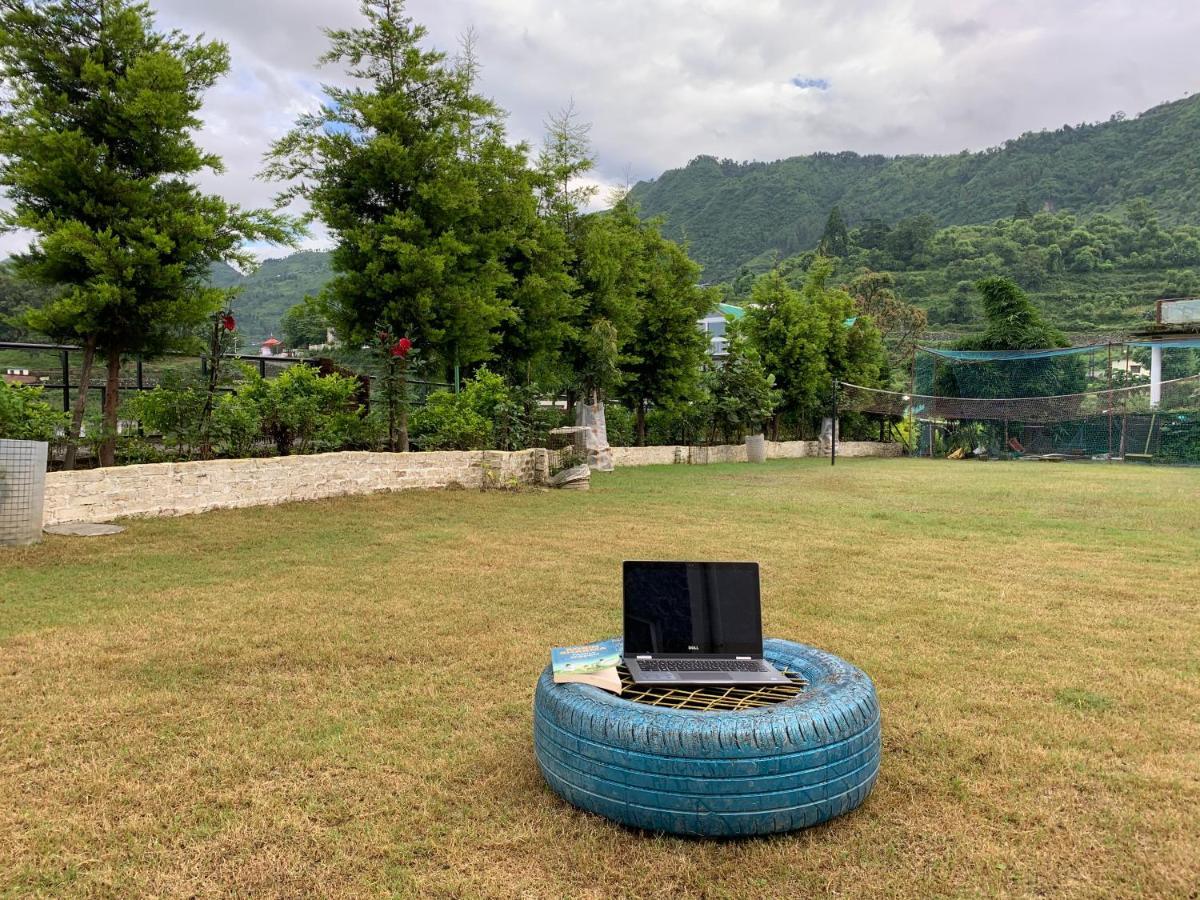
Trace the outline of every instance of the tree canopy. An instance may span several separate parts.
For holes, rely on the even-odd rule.
[[[194,139],[202,96],[229,68],[225,44],[156,29],[150,7],[125,0],[7,0],[0,9],[0,75],[8,93],[6,114],[0,117],[0,180],[12,206],[2,217],[4,227],[28,229],[35,235],[27,251],[13,258],[11,269],[23,278],[58,288],[55,296],[30,314],[30,323],[44,334],[85,344],[85,385],[93,352],[103,352],[107,362],[106,427],[115,436],[121,354],[158,352],[200,323],[224,302],[226,295],[206,282],[211,263],[218,260],[253,262],[241,248],[245,239],[291,240],[287,221],[265,211],[245,211],[201,190],[191,180],[199,171],[220,169],[220,159],[199,149]],[[83,389],[71,430],[77,435],[88,392]],[[101,449],[102,461],[112,463],[112,438]]]

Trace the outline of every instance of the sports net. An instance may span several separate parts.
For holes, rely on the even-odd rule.
[[[907,393],[843,384],[839,392],[840,409],[889,422],[894,437],[906,444],[910,453],[932,457],[1103,459],[1200,464],[1200,350],[1200,341],[1179,342],[1163,353],[1163,376],[1156,397],[1149,378],[1149,342],[1012,352],[956,351],[922,348],[914,365],[912,392]]]

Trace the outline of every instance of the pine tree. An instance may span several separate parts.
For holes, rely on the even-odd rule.
[[[304,197],[333,234],[332,275],[323,298],[344,340],[367,341],[381,329],[410,339],[426,360],[449,371],[491,359],[505,325],[518,314],[513,306],[523,278],[553,277],[554,263],[542,274],[537,222],[536,175],[527,164],[526,148],[506,143],[501,110],[474,91],[478,68],[471,43],[456,65],[438,51],[422,48],[426,30],[404,15],[401,0],[362,0],[365,27],[327,31],[331,46],[321,62],[344,64],[356,87],[324,86],[330,102],[299,119],[295,128],[273,146],[267,176],[291,183],[279,198]],[[562,287],[540,285],[539,296]],[[401,429],[400,446],[407,448],[407,430]]]
[[[149,7],[124,0],[6,0],[0,8],[0,74],[8,93],[7,113],[0,119],[0,183],[7,189],[12,209],[3,216],[4,227],[32,230],[34,242],[12,262],[18,276],[61,288],[57,297],[30,316],[31,325],[54,338],[83,342],[82,379],[69,433],[66,465],[73,466],[94,357],[103,355],[107,368],[101,464],[114,463],[121,358],[125,353],[155,354],[201,323],[227,299],[224,292],[206,286],[212,261],[252,262],[239,248],[247,237],[286,242],[293,236],[285,218],[260,211],[247,212],[201,192],[189,179],[202,170],[220,170],[220,159],[201,151],[193,140],[203,93],[229,68],[228,50],[220,43],[157,30]]]
[[[642,446],[646,438],[646,413],[650,405],[666,406],[689,399],[695,393],[706,354],[707,340],[696,323],[715,303],[715,295],[698,287],[699,266],[689,259],[684,248],[662,237],[657,221],[640,224],[643,281],[639,288],[639,316],[627,348],[628,360],[624,366],[623,396],[632,403],[635,413],[637,442]]]
[[[839,258],[846,256],[849,251],[849,239],[847,227],[839,207],[835,205],[830,211],[823,234],[818,246],[818,252],[827,256]]]
[[[574,267],[580,306],[571,337],[564,346],[564,354],[571,377],[567,391],[588,403],[601,402],[621,385],[628,360],[627,348],[640,316],[639,294],[645,278],[641,225],[629,198],[618,197],[611,211],[579,218],[573,242],[576,256]]]

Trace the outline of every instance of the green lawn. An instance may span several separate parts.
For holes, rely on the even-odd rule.
[[[633,469],[597,477],[592,492],[406,493],[131,523],[126,534],[98,540],[54,538],[31,550],[0,551],[0,894],[639,897],[674,893],[701,896],[1196,896],[1200,863],[1200,471],[1127,466],[844,460],[834,470],[818,461]],[[875,678],[884,712],[884,760],[877,788],[860,810],[825,826],[781,838],[719,843],[662,838],[625,830],[566,806],[544,787],[531,754],[531,693],[550,648],[619,632],[619,562],[626,557],[744,558],[762,561],[766,632],[826,647],[862,667]]]

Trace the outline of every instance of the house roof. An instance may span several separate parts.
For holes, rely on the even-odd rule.
[[[743,307],[725,303],[717,303],[717,311],[736,320],[743,318],[746,312]]]

